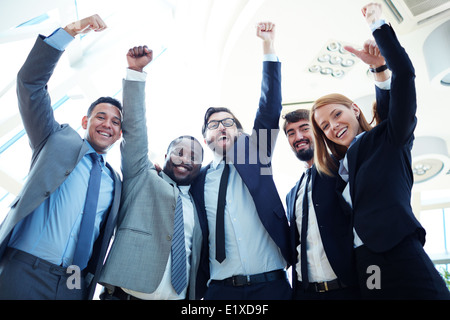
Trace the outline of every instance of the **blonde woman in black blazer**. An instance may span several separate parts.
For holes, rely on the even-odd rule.
[[[341,186],[342,195],[353,211],[353,221],[355,254],[361,292],[365,299],[450,299],[450,294],[442,279],[424,250],[425,231],[415,217],[410,204],[413,176],[411,168],[411,151],[417,119],[415,115],[416,111],[415,74],[413,66],[407,54],[400,44],[392,28],[381,20],[381,4],[369,4],[362,8],[363,15],[370,26],[376,25],[373,35],[381,53],[392,73],[389,109],[384,115],[382,121],[373,128],[367,122],[358,106],[349,99],[339,94],[330,94],[317,100],[312,109],[312,123],[316,140],[315,161],[318,170],[325,174],[334,174],[328,168],[332,167],[332,157],[328,154],[327,147],[331,150],[332,156],[340,160],[341,166],[335,168],[345,183]]]

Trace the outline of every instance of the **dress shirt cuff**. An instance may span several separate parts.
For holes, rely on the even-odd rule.
[[[386,23],[384,19],[380,19],[374,22],[370,25],[370,30],[371,28],[372,33],[377,29],[381,27],[382,25],[386,24]]]
[[[276,54],[264,54],[263,59],[263,61],[265,61],[278,62],[279,60]]]
[[[49,36],[44,39],[44,42],[56,49],[62,51],[64,51],[66,48],[75,38],[67,32],[62,28],[59,28],[56,30]]]
[[[378,81],[374,80],[376,86],[381,89],[386,90],[390,90],[391,86],[391,76],[390,78],[384,81]]]
[[[145,72],[141,72],[127,68],[126,75],[126,80],[131,81],[138,81],[145,82],[146,80],[147,73]]]

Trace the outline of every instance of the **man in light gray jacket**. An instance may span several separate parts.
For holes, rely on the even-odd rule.
[[[128,66],[127,79],[123,81],[123,104],[124,108],[123,131],[123,140],[121,147],[123,182],[122,204],[119,213],[118,228],[115,239],[100,278],[100,284],[105,286],[101,299],[142,300],[160,300],[195,299],[197,273],[203,239],[195,205],[189,192],[190,184],[198,175],[203,157],[203,150],[200,143],[192,136],[183,136],[172,141],[168,148],[162,172],[157,170],[148,157],[148,142],[146,120],[145,85],[145,73],[142,69],[152,61],[153,53],[146,46],[131,48],[127,55]],[[175,243],[178,232],[176,228],[177,202],[179,195],[182,205],[182,221],[180,227],[184,242],[181,249],[183,256],[180,269],[173,274],[176,263]]]
[[[79,34],[103,30],[107,26],[97,14],[60,28],[48,37],[39,36],[34,46],[17,76],[17,89],[19,109],[32,151],[31,168],[24,186],[14,201],[8,214],[0,227],[0,299],[54,299],[75,300],[92,298],[97,280],[116,224],[121,192],[121,183],[119,175],[108,164],[105,157],[108,150],[121,136],[122,107],[119,101],[109,97],[100,98],[92,104],[82,122],[82,126],[86,131],[85,138],[67,124],[60,124],[55,120],[47,84],[66,46]],[[88,185],[93,167],[102,169],[96,205],[91,208],[92,215],[86,215],[89,191]],[[84,238],[80,236],[85,215],[93,217]],[[70,281],[73,275],[75,282]]]

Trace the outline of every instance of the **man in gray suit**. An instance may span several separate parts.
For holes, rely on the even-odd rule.
[[[146,122],[145,83],[146,74],[142,69],[152,61],[153,52],[145,46],[131,48],[127,55],[128,66],[127,79],[123,81],[123,104],[124,108],[123,131],[123,140],[121,147],[123,182],[123,192],[117,233],[100,278],[100,283],[106,287],[100,299],[110,300],[114,299],[129,300],[160,300],[195,299],[197,273],[203,239],[195,205],[189,192],[190,184],[199,173],[203,156],[203,150],[200,143],[195,138],[188,136],[179,137],[169,144],[162,172],[157,170],[148,157],[148,140]],[[172,273],[176,254],[173,247],[177,233],[175,228],[177,200],[181,195],[183,219],[180,229],[184,232],[184,242],[182,250],[185,254],[182,260],[183,269],[176,274]],[[173,282],[184,279],[184,284],[179,287]]]
[[[55,120],[47,87],[48,82],[66,46],[80,33],[103,30],[106,26],[100,16],[94,15],[58,29],[49,37],[39,36],[25,63],[17,75],[17,89],[19,108],[32,150],[31,168],[25,185],[13,203],[7,216],[0,227],[0,299],[81,299],[92,298],[96,282],[115,227],[121,192],[120,176],[105,162],[106,151],[121,137],[121,103],[110,97],[101,98],[92,104],[82,122],[82,126],[86,131],[85,140],[67,124],[60,124]],[[96,203],[92,211],[93,222],[85,237],[79,236],[84,216],[88,216],[85,205],[88,198],[88,185],[92,168],[96,168],[100,185]],[[79,243],[83,243],[80,263],[75,261]]]

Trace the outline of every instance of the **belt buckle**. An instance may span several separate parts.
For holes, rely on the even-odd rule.
[[[322,282],[316,283],[316,291],[320,293],[327,292],[329,290],[328,287],[326,280],[325,282]],[[323,284],[323,289],[321,285]]]
[[[245,275],[247,276],[233,276],[232,279],[232,285],[235,286],[239,286],[250,285],[251,283],[250,279],[250,275]],[[242,278],[245,278],[245,281],[239,282],[241,281],[235,281]]]

